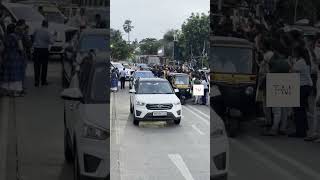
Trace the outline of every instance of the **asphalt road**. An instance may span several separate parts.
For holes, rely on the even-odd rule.
[[[262,129],[253,121],[248,122],[243,122],[238,138],[229,138],[230,148],[230,163],[229,176],[230,180],[246,180],[250,179],[269,180],[282,180],[286,179],[295,180],[320,180],[320,168],[319,164],[320,158],[319,153],[320,147],[320,143],[312,143],[303,141],[303,139],[289,138],[286,136],[266,137],[261,135]],[[216,116],[210,118],[220,118]]]
[[[209,135],[210,129],[208,117],[202,117],[202,121],[197,117],[202,115],[191,109],[189,105],[183,107],[183,117],[180,125],[168,124],[164,122],[141,122],[139,127],[133,125],[132,118],[129,109],[129,94],[128,88],[112,94],[111,104],[113,109],[112,122],[112,133],[111,148],[117,158],[113,158],[111,162],[114,168],[111,173],[111,178],[115,180],[182,180],[208,180],[210,171],[209,168],[209,155],[210,151],[209,146]],[[209,114],[209,107],[200,105],[196,106],[191,107],[196,108],[206,114]]]

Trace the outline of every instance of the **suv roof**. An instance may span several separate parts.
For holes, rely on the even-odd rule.
[[[139,79],[139,81],[154,81],[163,82],[167,82],[167,80],[166,79],[158,78],[141,78],[143,79]]]

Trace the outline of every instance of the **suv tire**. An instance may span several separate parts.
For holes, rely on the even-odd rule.
[[[134,114],[133,124],[136,126],[139,126],[139,120],[137,120],[137,119]]]
[[[177,119],[179,120],[174,120],[174,123],[177,125],[179,125],[181,121],[181,119]]]
[[[71,163],[73,159],[72,150],[70,147],[70,136],[66,127],[66,123],[65,112],[64,110],[64,123],[65,121],[64,126],[64,154],[65,160],[67,163]]]

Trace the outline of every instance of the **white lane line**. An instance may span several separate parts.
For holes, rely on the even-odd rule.
[[[230,142],[240,149],[248,154],[252,157],[253,157],[258,161],[259,161],[263,164],[268,168],[272,170],[277,173],[281,174],[284,178],[282,179],[298,180],[298,178],[292,174],[287,170],[283,168],[276,163],[264,157],[264,155],[251,149],[242,143],[237,141],[238,140],[230,139],[229,140]]]
[[[176,166],[180,171],[180,172],[186,180],[194,180],[194,179],[191,174],[188,168],[182,158],[179,154],[168,154],[168,155],[171,160]]]
[[[197,109],[193,107],[188,105],[187,107],[199,113],[200,114],[201,114],[205,117],[210,119],[210,115],[208,115]]]
[[[268,145],[255,138],[251,137],[247,137],[248,139],[263,149],[269,152],[273,155],[280,159],[281,159],[289,163],[289,164],[294,166],[301,171],[306,174],[315,179],[320,179],[320,173],[313,169],[305,165],[290,157],[280,152]]]
[[[201,135],[205,135],[204,134],[200,129],[195,126],[197,125],[192,125],[192,128],[196,131]]]
[[[208,125],[210,125],[210,124],[209,120],[202,117],[193,111],[189,108],[185,106],[183,107],[186,109],[194,115],[196,116],[201,120]]]

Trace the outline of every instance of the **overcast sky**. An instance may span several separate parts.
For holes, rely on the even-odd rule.
[[[124,33],[122,25],[126,19],[130,19],[134,28],[130,35],[130,41],[133,41],[136,37],[139,41],[148,37],[154,38],[161,39],[163,35],[167,30],[172,29],[180,29],[184,21],[190,16],[192,12],[208,13],[210,9],[210,0],[110,0],[111,28],[118,29],[123,33],[123,37],[127,40],[127,35]]]

